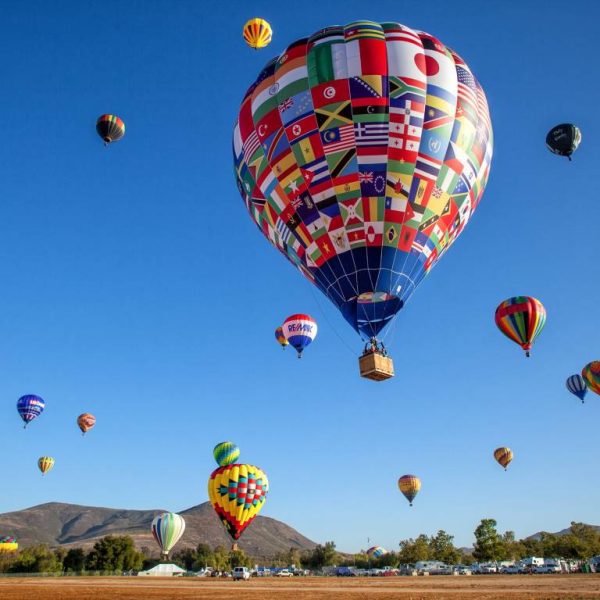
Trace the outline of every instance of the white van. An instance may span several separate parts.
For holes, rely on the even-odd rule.
[[[232,576],[233,580],[250,580],[250,572],[248,568],[239,566],[234,568],[232,572]]]

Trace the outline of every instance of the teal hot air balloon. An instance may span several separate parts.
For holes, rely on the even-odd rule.
[[[185,520],[178,514],[169,512],[165,512],[155,517],[151,524],[151,528],[153,536],[160,548],[163,559],[167,559],[170,551],[177,543],[185,531]]]
[[[214,447],[213,454],[217,463],[220,467],[235,463],[238,459],[240,455],[240,451],[237,445],[232,442],[221,442]]]

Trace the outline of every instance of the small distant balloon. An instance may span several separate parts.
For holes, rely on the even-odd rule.
[[[240,451],[238,446],[232,442],[225,441],[218,444],[214,447],[213,454],[216,461],[219,466],[226,466],[235,463],[238,459],[240,455]]]
[[[162,557],[167,558],[170,551],[177,543],[182,536],[185,530],[185,519],[176,513],[166,512],[155,517],[152,522],[151,529],[153,536],[160,548]]]
[[[389,552],[382,547],[378,546],[373,546],[366,550],[366,554],[371,558],[378,558],[388,553]]]
[[[494,457],[497,462],[506,470],[508,466],[513,459],[513,452],[507,447],[498,447],[494,452]]]
[[[33,420],[39,416],[43,411],[45,407],[45,401],[40,397],[33,394],[25,395],[19,398],[17,402],[17,410],[21,418],[25,423],[24,428]]]
[[[414,499],[419,492],[421,488],[421,482],[420,478],[414,475],[407,474],[400,477],[398,481],[398,487],[401,492],[409,502],[410,507]]]
[[[125,135],[125,125],[122,119],[115,115],[109,114],[104,114],[99,117],[96,124],[96,129],[98,134],[103,140],[106,146],[113,142],[119,141]]]
[[[316,322],[311,316],[304,314],[294,314],[287,318],[282,325],[283,334],[289,344],[293,346],[296,350],[299,358],[301,357],[303,351],[316,337],[318,328]]]
[[[566,386],[569,391],[580,399],[584,404],[584,399],[587,393],[588,388],[587,387],[586,382],[582,376],[578,374],[574,374],[567,378],[566,382]]]
[[[285,337],[283,333],[283,329],[282,327],[278,327],[275,331],[275,337],[277,341],[282,347],[284,349],[286,348],[285,347],[289,345],[289,343]]]
[[[252,18],[246,22],[243,28],[243,35],[244,39],[249,46],[254,49],[260,49],[266,47],[271,42],[272,36],[272,29],[269,23],[265,20],[261,18]]]
[[[96,422],[95,416],[90,413],[84,413],[79,415],[77,419],[77,424],[81,431],[83,435],[92,428],[93,428]]]
[[[535,298],[526,296],[520,296],[507,299],[498,306],[495,313],[495,322],[500,331],[508,338],[522,347],[528,357],[529,356],[532,345],[541,332],[546,322],[546,311],[542,303]]]
[[[571,156],[577,149],[581,141],[581,132],[578,127],[570,123],[564,123],[556,126],[549,131],[546,137],[546,145],[551,152],[558,155],[567,157],[571,161]]]
[[[43,456],[38,459],[38,467],[43,476],[54,467],[55,462],[54,458],[47,456]]]
[[[595,393],[600,395],[600,361],[592,361],[584,367],[581,373],[586,383],[588,388]]]

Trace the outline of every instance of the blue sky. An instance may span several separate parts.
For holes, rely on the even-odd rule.
[[[212,447],[227,438],[240,444],[242,460],[259,465],[270,475],[271,491],[262,514],[285,521],[315,541],[335,540],[340,550],[357,551],[372,542],[393,550],[400,539],[447,529],[460,545],[471,545],[478,520],[490,516],[521,537],[542,529],[556,531],[575,519],[599,524],[600,484],[597,474],[599,398],[590,393],[584,406],[564,389],[565,378],[599,356],[598,259],[600,206],[596,194],[599,79],[595,67],[598,9],[592,2],[436,2],[305,2],[301,4],[262,2],[6,2],[0,27],[3,87],[0,198],[0,393],[1,513],[53,500],[100,506],[180,510],[207,500],[206,481],[214,466]],[[323,27],[361,18],[399,22],[434,34],[464,57],[487,92],[495,133],[495,152],[488,189],[470,225],[400,313],[391,347],[397,377],[379,384],[359,379],[356,358],[361,342],[333,307],[262,238],[246,214],[232,175],[231,131],[243,93],[265,63],[288,44]],[[548,322],[529,360],[494,328],[493,311],[501,299],[520,294],[536,295],[547,307]],[[276,346],[272,331],[287,315],[305,311],[319,320],[319,336],[301,361]],[[584,138],[572,164],[549,153],[543,144],[547,129],[566,120],[580,125]],[[275,35],[271,47],[257,53],[244,46],[240,29],[247,18],[259,15],[271,20]],[[128,125],[125,139],[106,150],[94,132],[95,117],[104,112],[117,112]],[[18,396],[37,392],[48,402],[44,415],[23,432],[14,406]],[[396,488],[397,477],[405,473],[420,474],[424,486],[412,510]],[[515,458],[506,474],[490,456],[499,444],[513,447]],[[74,421],[84,410],[97,415],[97,427],[82,440]],[[35,463],[42,453],[56,457],[55,469],[42,480]]]

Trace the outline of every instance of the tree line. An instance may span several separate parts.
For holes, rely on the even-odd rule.
[[[313,550],[300,552],[296,547],[268,559],[248,555],[242,550],[231,551],[223,546],[212,547],[201,542],[196,548],[184,548],[171,555],[171,561],[190,571],[196,571],[209,567],[217,571],[228,571],[237,566],[251,567],[257,564],[279,567],[291,566],[318,571],[329,566],[354,566],[358,568],[370,568],[395,567],[427,560],[436,560],[449,564],[466,564],[519,559],[531,556],[584,560],[600,554],[600,532],[587,524],[572,522],[570,532],[560,536],[544,532],[535,538],[516,540],[513,531],[498,533],[495,519],[483,519],[474,531],[475,543],[472,550],[455,548],[453,536],[441,529],[433,536],[424,535],[399,541],[399,549],[377,558],[370,557],[364,552],[351,555],[338,552],[333,541],[316,545]],[[148,548],[137,549],[131,536],[108,536],[97,541],[89,552],[81,548],[51,548],[43,544],[24,548],[15,553],[0,552],[0,572],[5,573],[113,573],[148,569],[159,563]]]

